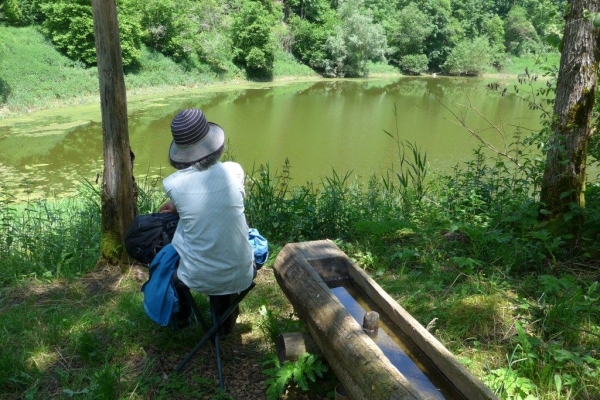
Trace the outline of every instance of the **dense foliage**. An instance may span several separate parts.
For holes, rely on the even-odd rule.
[[[558,44],[563,28],[564,0],[392,0],[285,0],[281,3],[265,0],[119,0],[118,8],[124,66],[134,68],[145,46],[161,53],[190,68],[225,73],[241,66],[250,77],[266,78],[272,74],[274,55],[278,48],[293,54],[304,63],[325,76],[366,76],[370,61],[384,60],[410,74],[417,74],[428,71],[460,75],[478,75],[491,65],[501,68],[507,55],[527,55],[543,53],[551,48],[550,43]],[[13,26],[38,25],[56,47],[71,59],[92,66],[95,62],[93,23],[90,1],[80,0],[5,0],[0,11],[0,21]],[[488,49],[480,58],[482,48]]]
[[[232,36],[234,55],[234,61],[245,69],[250,76],[262,77],[271,75],[273,67],[275,47],[271,36],[271,32],[276,21],[272,11],[259,2],[246,2],[242,7],[233,22],[232,31]]]

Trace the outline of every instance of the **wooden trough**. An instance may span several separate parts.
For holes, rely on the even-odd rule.
[[[331,240],[287,244],[278,255],[274,266],[275,278],[300,318],[304,321],[313,340],[344,387],[349,397],[356,400],[393,399],[429,399],[452,398],[474,400],[498,399],[493,393],[456,360],[452,354],[374,281],[351,261]],[[414,379],[394,366],[390,360],[333,293],[332,288],[340,285],[348,281],[373,303],[388,322],[389,328],[410,341],[418,358],[425,359],[443,379],[451,392],[450,396],[423,390],[418,379]]]

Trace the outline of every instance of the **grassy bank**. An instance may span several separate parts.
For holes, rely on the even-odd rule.
[[[98,80],[96,67],[86,68],[81,64],[70,60],[56,51],[52,45],[33,27],[18,28],[0,26],[0,101],[0,118],[41,109],[80,104],[98,100]],[[209,70],[188,69],[161,54],[145,48],[138,67],[126,71],[125,80],[128,94],[140,94],[199,87],[227,82],[246,80],[241,70],[234,70],[224,75],[219,75]],[[311,69],[299,63],[286,53],[278,52],[274,68],[274,78],[318,76]]]
[[[70,60],[56,51],[52,45],[33,27],[18,28],[0,26],[0,118],[23,114],[37,110],[97,102],[99,97],[97,71],[96,67],[88,68],[81,64]],[[219,75],[209,69],[203,70],[187,68],[158,53],[146,48],[143,52],[138,67],[126,71],[125,79],[128,95],[147,94],[186,89],[242,81],[246,80],[242,71],[234,69],[226,73]],[[280,51],[276,53],[273,80],[320,78],[315,72],[305,65],[298,63],[291,54]],[[531,70],[536,68],[536,61],[558,65],[558,54],[549,57],[507,58],[499,71],[491,68],[487,71],[487,75],[516,75],[524,73],[526,66]],[[397,69],[384,63],[372,64],[368,67],[372,76],[401,76]]]
[[[245,299],[235,333],[225,342],[225,378],[229,388],[227,395],[215,389],[216,374],[210,347],[205,347],[179,377],[172,371],[201,333],[196,327],[177,333],[157,326],[144,315],[140,287],[147,278],[146,270],[134,266],[124,271],[94,268],[98,245],[99,207],[94,187],[87,187],[74,201],[15,204],[7,197],[0,198],[0,269],[1,273],[0,322],[3,331],[0,361],[0,392],[6,398],[214,398],[266,398],[269,363],[279,333],[303,329],[274,279],[271,262],[287,242],[331,238],[463,363],[503,399],[596,399],[600,397],[600,329],[598,249],[595,239],[600,231],[598,188],[590,187],[587,222],[579,245],[568,246],[568,237],[553,236],[536,218],[537,206],[530,197],[535,172],[513,172],[499,160],[489,160],[482,154],[456,170],[455,174],[411,180],[406,173],[409,166],[416,178],[425,172],[416,155],[395,171],[408,178],[408,182],[399,181],[395,174],[374,177],[367,183],[355,183],[348,174],[334,173],[313,186],[292,186],[289,165],[280,166],[277,173],[265,166],[247,180],[247,215],[250,226],[257,227],[271,242],[271,260],[259,273],[257,288]],[[337,379],[330,373],[310,383],[308,393],[290,385],[287,398],[321,399],[329,395]],[[163,198],[159,188],[142,188],[140,212],[154,211]]]

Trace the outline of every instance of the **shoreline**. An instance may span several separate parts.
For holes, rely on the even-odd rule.
[[[289,76],[277,77],[270,81],[252,81],[244,79],[233,79],[221,81],[216,81],[200,85],[188,86],[152,86],[127,89],[127,103],[134,102],[138,99],[162,93],[168,93],[168,96],[180,94],[187,91],[203,91],[218,88],[227,90],[234,87],[238,88],[247,85],[251,87],[263,85],[273,85],[297,82],[338,81],[354,80],[354,81],[398,78],[445,79],[451,78],[464,79],[516,79],[519,74],[503,73],[485,73],[479,76],[457,76],[433,74],[423,74],[414,76],[397,73],[374,73],[365,78],[327,78],[319,75],[309,76]],[[60,99],[47,100],[46,106],[30,108],[24,111],[14,111],[5,105],[0,108],[0,121],[27,116],[37,113],[52,110],[98,104],[100,100],[99,93]]]

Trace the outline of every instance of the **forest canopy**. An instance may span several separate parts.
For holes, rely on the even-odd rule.
[[[354,77],[369,75],[369,62],[385,62],[408,74],[431,72],[455,75],[478,75],[491,66],[500,69],[507,56],[537,55],[551,50],[559,44],[564,27],[565,0],[285,0],[278,2],[267,0],[117,0],[124,67],[131,71],[137,67],[144,47],[161,53],[186,66],[221,74],[241,69],[251,78],[269,78],[272,74],[275,51],[284,51],[322,75],[332,77]],[[93,67],[96,62],[91,5],[89,0],[4,0],[0,9],[0,21],[8,26],[37,26],[57,49],[71,59]]]

